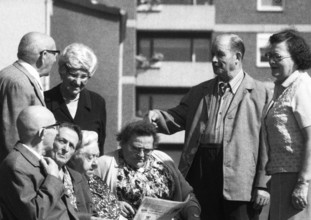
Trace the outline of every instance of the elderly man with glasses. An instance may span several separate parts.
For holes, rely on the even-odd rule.
[[[58,126],[52,113],[44,107],[40,106],[31,106],[24,109],[19,115],[17,121],[17,128],[20,139],[19,143],[15,146],[11,153],[5,158],[0,166],[0,174],[1,178],[0,185],[0,206],[3,214],[3,218],[8,220],[13,219],[67,219],[79,219],[71,206],[66,202],[65,189],[63,183],[59,177],[60,173],[56,162],[50,158],[43,157],[47,152],[52,150],[54,140],[58,132]]]
[[[56,48],[54,40],[48,35],[36,32],[31,32],[24,35],[19,43],[17,57],[18,57],[18,61],[0,71],[0,122],[0,163],[12,149],[18,139],[16,124],[16,120],[18,115],[25,107],[35,105],[45,106],[43,94],[43,88],[39,77],[48,76],[59,52]]]

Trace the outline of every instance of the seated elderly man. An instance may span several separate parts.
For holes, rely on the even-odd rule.
[[[59,172],[57,164],[50,158],[43,159],[43,155],[52,148],[54,139],[57,133],[55,119],[52,113],[44,107],[40,106],[31,106],[24,109],[19,115],[17,121],[17,128],[20,141],[5,159],[0,167],[0,174],[1,178],[0,185],[0,204],[3,216],[3,219],[9,220],[12,219],[16,220],[33,219],[49,219],[53,220],[57,219],[68,220],[66,219],[74,220],[78,219],[72,208],[64,201],[65,197],[64,195],[65,189],[63,184],[59,178]]]
[[[120,202],[121,214],[128,219],[132,219],[140,205],[144,196],[152,197],[175,201],[183,201],[190,195],[190,200],[183,209],[178,217],[189,220],[199,220],[201,211],[199,203],[193,193],[193,189],[188,183],[176,167],[173,161],[168,155],[161,151],[155,150],[158,142],[158,138],[155,127],[150,123],[143,121],[138,121],[127,124],[117,136],[121,149],[115,151],[98,159],[98,167],[97,171],[99,176],[106,182],[112,191],[116,194]]]
[[[96,132],[83,130],[82,132],[83,136],[82,147],[76,151],[76,152],[69,162],[68,166],[76,170],[82,174],[86,176],[92,195],[92,199],[94,206],[95,212],[95,216],[108,219],[115,220],[120,218],[120,209],[117,198],[115,196],[110,190],[107,185],[101,178],[94,174],[97,167],[97,160],[99,156],[98,135]]]
[[[56,163],[58,165],[59,177],[64,184],[66,197],[74,210],[76,211],[78,216],[80,220],[89,219],[96,219],[98,218],[92,217],[93,211],[91,193],[88,186],[87,181],[84,176],[70,168],[65,165],[71,158],[75,152],[77,150],[81,147],[82,135],[80,128],[76,125],[69,123],[65,122],[60,124],[58,129],[58,133],[55,138],[52,150],[48,151],[47,155],[53,159]]]

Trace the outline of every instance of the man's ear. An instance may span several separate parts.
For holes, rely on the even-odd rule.
[[[242,56],[241,52],[236,52],[236,56],[239,61],[242,62]]]
[[[40,135],[38,135],[41,140],[43,139],[46,131],[44,128],[41,128],[38,133]]]
[[[36,66],[38,69],[42,67],[44,63],[45,55],[46,52],[44,50],[42,53],[38,58],[36,62]]]

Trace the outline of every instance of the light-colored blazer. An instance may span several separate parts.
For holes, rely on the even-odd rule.
[[[223,174],[224,180],[223,195],[227,200],[250,201],[253,187],[261,187],[265,188],[269,177],[265,175],[265,166],[267,159],[265,147],[260,139],[261,125],[261,117],[263,109],[271,97],[271,93],[263,83],[256,81],[244,72],[245,76],[230,105],[224,120],[223,155]],[[206,99],[207,104],[212,97],[214,88],[217,84],[217,78],[204,82],[192,88],[189,92],[181,101],[179,105],[166,111],[156,110],[161,117],[158,124],[160,133],[172,134],[178,131],[185,130],[185,142],[180,161],[179,168],[184,176],[186,176],[190,168],[199,145],[200,132],[199,123],[200,117],[203,110],[203,99]]]
[[[25,107],[33,105],[40,105],[45,106],[44,99],[41,93],[36,81],[33,76],[31,76],[23,66],[21,66],[18,61],[13,64],[0,71],[0,162],[4,159],[6,155],[10,152],[15,144],[19,140],[16,125],[16,120],[19,114]]]

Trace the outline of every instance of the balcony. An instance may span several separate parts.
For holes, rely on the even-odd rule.
[[[160,68],[152,69],[154,68],[148,69],[138,69],[137,71],[136,86],[149,87],[190,87],[212,78],[214,77],[212,66],[210,62],[162,62]]]
[[[137,30],[142,31],[211,31],[215,24],[215,7],[212,5],[160,5],[162,9],[157,12],[159,13],[151,13],[147,11],[137,13]]]

